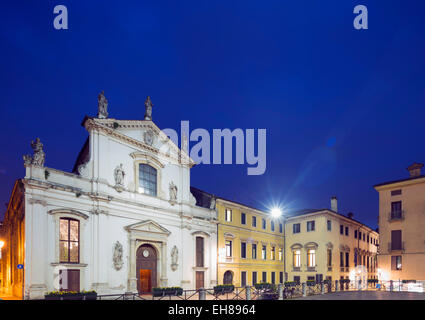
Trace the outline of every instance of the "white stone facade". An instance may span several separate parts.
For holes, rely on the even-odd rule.
[[[43,298],[46,292],[57,290],[59,281],[59,270],[68,268],[80,271],[80,290],[95,290],[100,294],[137,292],[136,252],[141,245],[150,244],[157,254],[156,286],[178,286],[187,289],[196,289],[196,272],[204,272],[204,287],[211,287],[216,284],[217,248],[217,211],[195,206],[196,200],[190,192],[190,170],[194,162],[167,138],[151,120],[140,121],[92,118],[86,117],[82,123],[89,133],[88,141],[79,156],[74,173],[69,173],[25,161],[26,175],[24,179],[25,229],[25,259],[23,295],[26,299]],[[80,221],[79,263],[61,263],[59,256],[59,219],[65,216]],[[157,196],[144,194],[139,188],[139,164],[147,164],[157,170]],[[203,267],[196,264],[196,237],[202,237],[204,241]],[[117,242],[122,245],[122,250],[114,251]]]

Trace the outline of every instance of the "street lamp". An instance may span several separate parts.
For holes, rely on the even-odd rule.
[[[271,214],[273,218],[277,218],[281,216],[282,213],[280,208],[276,207],[274,208],[272,208],[271,213]]]
[[[2,257],[2,249],[5,243],[4,241],[0,240],[0,260]]]

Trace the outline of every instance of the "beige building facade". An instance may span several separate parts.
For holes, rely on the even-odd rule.
[[[288,214],[285,225],[286,251],[286,269],[288,281],[305,282],[309,280],[318,281],[348,279],[355,281],[362,280],[363,284],[367,283],[367,279],[373,279],[377,277],[377,247],[379,243],[379,234],[375,231],[362,223],[353,219],[353,214],[345,216],[337,212],[337,200],[334,196],[331,201],[332,209],[305,210]]]
[[[383,183],[374,186],[379,193],[379,228],[381,240],[381,244],[379,252],[379,266],[382,280],[425,280],[425,234],[424,230],[425,222],[425,175],[420,174],[423,164],[415,163],[407,168],[411,177],[405,179]]]

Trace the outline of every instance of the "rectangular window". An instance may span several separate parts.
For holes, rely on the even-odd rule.
[[[279,233],[283,233],[283,226],[280,222],[279,227]]]
[[[349,267],[349,252],[346,252],[345,255],[346,260],[345,265],[347,267]]]
[[[316,266],[315,255],[315,250],[313,249],[309,249],[307,252],[308,267],[310,267],[311,268]]]
[[[225,214],[225,221],[227,222],[231,222],[232,220],[232,210],[228,209],[226,209]]]
[[[245,213],[241,213],[241,224],[244,225],[246,224],[246,214]]]
[[[246,244],[245,242],[241,242],[241,258],[244,258],[245,260],[246,256]]]
[[[252,259],[257,259],[257,246],[256,244],[252,244]]]
[[[394,270],[402,270],[402,256],[391,256],[391,269]]]
[[[357,235],[358,231],[356,230],[355,229],[354,235],[355,239],[357,239]]]
[[[274,232],[275,231],[274,222],[275,221],[271,221],[271,231]]]
[[[344,256],[343,252],[340,252],[340,267],[344,267]]]
[[[293,278],[295,283],[300,284],[300,276],[294,276]]]
[[[262,282],[265,283],[267,282],[267,272],[262,272]]]
[[[400,230],[392,230],[391,233],[391,250],[402,250],[402,231]]]
[[[301,251],[299,250],[295,250],[293,253],[293,266],[297,268],[301,267]]]
[[[157,194],[157,170],[149,165],[147,164],[139,164],[139,191],[145,194],[156,196]]]
[[[196,237],[196,266],[199,267],[204,267],[204,238],[202,237]]]
[[[262,227],[265,231],[266,227],[266,221],[263,217],[262,222]]]
[[[344,231],[343,233],[344,226],[342,225],[340,225],[340,234],[343,235]]]
[[[367,235],[367,241],[369,244],[369,235]]]
[[[245,287],[247,283],[246,282],[246,271],[242,271],[241,274],[241,286],[244,287]]]
[[[283,272],[279,272],[279,283],[282,284],[283,284]]]
[[[274,284],[275,284],[275,272],[271,272],[271,283]]]
[[[252,272],[252,285],[258,284],[257,283],[257,272],[253,271],[255,272]]]
[[[345,235],[348,236],[349,236],[349,227],[345,227]]]
[[[252,219],[252,227],[256,227],[257,225],[256,221],[257,221],[255,216],[253,216]]]
[[[232,241],[228,240],[225,241],[226,257],[232,257]]]
[[[354,265],[356,268],[357,264],[357,253],[355,250],[354,255]]]
[[[363,233],[363,241],[365,241],[365,233]]]
[[[266,246],[262,246],[262,259],[265,260],[266,260]]]
[[[332,251],[331,249],[327,249],[327,266],[330,267],[332,266]]]
[[[391,191],[391,196],[401,195],[402,194],[402,190],[400,189],[396,190]]]
[[[300,223],[296,223],[298,224],[293,224],[293,232],[294,234],[299,233],[300,233]]]
[[[279,261],[282,261],[283,257],[283,250],[284,249],[280,248],[279,247],[278,256]]]
[[[271,250],[271,260],[276,260],[276,255],[275,252],[276,254],[275,248],[276,247],[272,247]]]
[[[363,239],[362,238],[362,232],[360,231],[359,230],[358,235],[359,240]]]
[[[314,231],[315,229],[315,222],[314,220],[312,221],[307,221],[307,232]]]
[[[402,216],[402,203],[401,201],[397,201],[395,202],[391,202],[391,218],[394,219],[400,219]]]
[[[80,239],[79,221],[74,219],[68,218],[61,218],[59,222],[59,242],[60,262],[75,263],[79,263],[79,243]]]
[[[327,230],[330,231],[332,230],[332,224],[331,220],[327,220]]]

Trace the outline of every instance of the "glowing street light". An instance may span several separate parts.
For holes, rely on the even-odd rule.
[[[271,210],[271,214],[273,218],[277,218],[281,216],[282,213],[280,208],[276,207]]]
[[[0,260],[2,257],[2,251],[1,251],[5,243],[5,242],[0,240]]]

